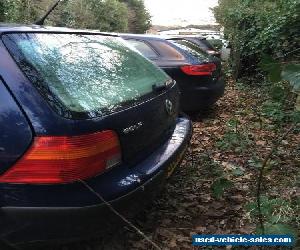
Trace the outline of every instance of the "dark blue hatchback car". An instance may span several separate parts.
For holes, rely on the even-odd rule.
[[[15,244],[85,238],[115,224],[117,218],[95,193],[97,193],[123,215],[134,213],[146,201],[159,191],[164,181],[181,161],[191,135],[191,122],[183,117],[178,117],[178,90],[176,85],[167,75],[138,53],[130,49],[122,39],[115,36],[96,32],[36,26],[24,27],[1,25],[0,30],[0,199],[0,236],[1,240]]]

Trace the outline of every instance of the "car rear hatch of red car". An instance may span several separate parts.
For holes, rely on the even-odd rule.
[[[166,74],[136,52],[131,50],[118,37],[89,33],[37,32],[15,33],[2,34],[2,40],[14,60],[5,64],[16,63],[23,74],[18,74],[18,84],[10,82],[13,78],[6,78],[5,74],[10,74],[13,67],[7,67],[3,77],[30,121],[35,135],[30,147],[26,149],[24,155],[0,177],[0,182],[47,184],[56,183],[69,183],[81,178],[86,179],[100,174],[117,165],[124,163],[128,166],[132,166],[146,157],[171,136],[178,113],[178,91],[176,86]]]

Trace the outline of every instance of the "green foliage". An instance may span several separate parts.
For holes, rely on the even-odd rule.
[[[289,122],[296,123],[300,122],[300,112],[293,109],[293,105],[296,94],[291,93],[291,86],[287,83],[281,81],[265,87],[265,88],[268,93],[269,98],[265,100],[262,106],[261,115],[268,120],[272,121],[274,129],[279,128],[284,124]]]
[[[206,171],[209,176],[216,179],[224,176],[224,171],[223,169],[218,162],[214,161],[213,159],[208,156],[204,155],[202,159],[203,159],[201,166],[202,164],[205,171]]]
[[[220,50],[222,49],[223,45],[223,44],[222,40],[218,39],[207,39],[207,40],[215,49]]]
[[[282,103],[269,100],[264,103],[262,110],[262,115],[267,118],[272,120],[276,125],[281,125],[284,121],[286,117],[286,115],[283,109],[282,104]]]
[[[229,180],[230,176],[226,173],[221,165],[217,162],[207,155],[203,155],[201,158],[201,164],[203,171],[208,177],[213,178],[214,181],[212,183],[210,189],[211,187],[212,196],[217,199],[219,199],[224,195],[225,191],[233,186],[233,182]],[[194,171],[190,174],[195,177],[195,171]]]
[[[107,32],[127,32],[128,30],[139,33],[144,33],[151,25],[149,14],[145,8],[143,0],[129,0],[125,1],[119,0],[63,0],[46,20],[45,24],[53,26],[65,26],[75,28],[81,28],[96,29]],[[32,0],[0,0],[0,22],[6,22],[23,23],[28,24],[32,23],[42,16],[53,3],[51,0],[42,0],[38,1]]]
[[[246,131],[245,131],[241,128],[239,128],[239,124],[238,120],[234,119],[231,119],[227,124],[228,128],[227,130],[221,139],[216,142],[216,145],[219,149],[224,150],[232,150],[238,153],[246,151],[251,144],[252,143]]]
[[[36,1],[32,0],[1,0],[0,7],[0,22],[20,22],[27,23],[31,21],[29,20],[36,20],[38,13],[37,5]]]
[[[245,173],[245,171],[241,168],[237,166],[238,167],[236,167],[232,170],[232,174],[235,176],[243,176]]]
[[[94,20],[92,24],[89,28],[94,29],[98,29],[101,31],[107,31],[109,32],[114,31],[118,31],[122,32],[127,31],[127,21],[128,11],[125,4],[120,2],[116,0],[106,0],[100,1],[94,0],[90,0],[91,11],[94,17]]]
[[[233,186],[233,183],[229,180],[227,178],[221,177],[219,178],[217,178],[213,183],[211,187],[213,196],[217,199],[220,199],[224,193],[226,189],[227,189]]]
[[[296,233],[292,225],[297,224],[299,219],[292,204],[288,201],[279,198],[275,199],[270,199],[265,196],[261,196],[261,211],[264,219],[266,223],[264,224],[265,234],[288,234],[296,236]],[[246,209],[250,214],[251,218],[256,218],[258,215],[258,211],[256,202],[252,202],[247,205]],[[258,227],[256,231],[257,235],[262,233],[262,229]]]
[[[288,81],[291,85],[293,88],[294,92],[300,91],[300,64],[292,63],[284,64],[274,59],[269,55],[263,55],[261,61],[259,65],[260,69],[268,73],[269,80],[274,83],[276,83],[282,80]]]
[[[217,20],[225,29],[225,35],[232,45],[234,65],[240,73],[246,74],[256,69],[257,64],[261,61],[262,55],[266,54],[274,58],[279,58],[284,61],[298,60],[300,51],[298,46],[300,41],[299,35],[300,23],[300,0],[295,0],[219,0],[219,6],[215,7],[214,12]]]
[[[143,0],[123,0],[123,2],[127,4],[128,10],[128,28],[129,32],[134,33],[143,33],[151,27],[151,17],[149,13],[146,9]]]
[[[290,226],[286,224],[282,224],[278,223],[276,224],[270,223],[266,223],[265,226],[265,234],[278,234],[287,235],[291,235],[295,237],[296,237],[296,233],[295,229]],[[260,228],[257,229],[257,234],[261,234],[262,232]]]
[[[281,65],[269,55],[262,55],[262,57],[261,61],[259,65],[262,70],[268,73],[269,79],[272,82],[279,82],[281,79]]]
[[[294,91],[299,92],[300,92],[300,64],[289,64],[285,66],[281,74],[283,80],[289,81],[290,83],[293,87]]]
[[[240,133],[236,133],[232,131],[230,131],[225,133],[221,140],[218,141],[217,144],[216,144],[219,149],[224,150],[233,150],[236,152],[242,152],[246,150],[248,145],[248,141],[246,137],[242,134]]]

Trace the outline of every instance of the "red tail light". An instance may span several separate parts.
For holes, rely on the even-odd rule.
[[[181,69],[184,73],[188,75],[203,76],[211,76],[214,70],[215,72],[216,68],[216,65],[213,63],[207,63],[209,64],[194,65],[190,65],[182,66]]]
[[[118,137],[114,131],[103,131],[101,132],[78,136],[37,137],[35,138],[31,147],[17,163],[0,177],[0,182],[9,183],[47,184],[64,183],[69,183],[81,179],[83,180],[97,175],[121,162],[121,151]]]

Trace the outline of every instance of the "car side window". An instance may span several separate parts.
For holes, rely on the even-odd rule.
[[[131,40],[127,40],[130,44],[143,54],[145,57],[149,58],[154,59],[158,57],[158,55],[149,45],[144,42],[143,41],[130,39]]]
[[[162,41],[157,40],[153,40],[152,43],[157,49],[158,47],[161,52],[162,50],[162,56],[169,60],[185,60],[185,58],[183,54],[182,54],[177,50],[173,47],[167,43]]]

